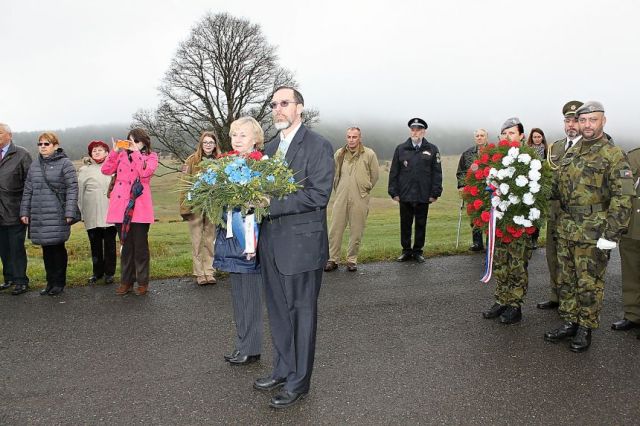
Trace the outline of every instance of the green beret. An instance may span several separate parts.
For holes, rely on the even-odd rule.
[[[576,117],[581,115],[582,114],[587,114],[597,112],[605,112],[604,107],[601,102],[595,101],[588,101],[576,110]]]

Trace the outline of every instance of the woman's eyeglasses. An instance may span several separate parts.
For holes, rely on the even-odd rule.
[[[49,142],[38,142],[37,145],[37,146],[41,147],[39,146],[49,146],[52,144]]]

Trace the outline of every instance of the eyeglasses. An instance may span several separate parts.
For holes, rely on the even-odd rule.
[[[37,145],[37,146],[41,147],[39,146],[48,146],[53,145],[49,142],[38,142]]]
[[[279,106],[282,108],[284,108],[288,107],[290,103],[297,104],[298,104],[298,102],[287,100],[282,100],[284,101],[276,102],[272,102],[268,105],[272,108],[270,109],[276,109],[278,105]]]

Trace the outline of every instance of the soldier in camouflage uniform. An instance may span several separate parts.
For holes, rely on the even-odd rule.
[[[544,334],[545,341],[556,342],[572,336],[570,351],[585,352],[591,344],[591,331],[599,326],[599,316],[602,305],[604,290],[604,277],[611,249],[615,248],[623,232],[628,226],[633,188],[632,172],[623,151],[606,138],[603,131],[606,120],[602,103],[592,101],[584,104],[576,112],[583,138],[576,145],[569,149],[560,163],[557,176],[552,188],[552,198],[560,201],[561,209],[558,224],[558,243],[560,315],[567,322],[558,328]]]
[[[494,273],[496,281],[495,302],[492,307],[482,314],[485,319],[500,317],[500,322],[504,324],[513,324],[521,321],[522,317],[521,307],[528,288],[528,262],[531,257],[533,244],[530,235],[524,233],[520,238],[514,239],[508,245],[497,239],[495,243],[494,258]],[[501,138],[509,140],[522,142],[525,136],[524,128],[519,119],[515,117],[508,119],[501,127]]]
[[[640,327],[640,147],[628,152],[627,156],[634,176],[635,186],[635,194],[632,198],[632,212],[627,233],[623,235],[620,241],[620,251],[622,271],[622,292],[623,308],[624,314],[623,319],[617,321],[612,324],[612,330],[628,330]]]
[[[549,204],[549,214],[547,222],[546,235],[546,258],[550,274],[550,285],[549,299],[537,304],[537,309],[556,309],[559,305],[558,288],[557,231],[557,220],[560,210],[560,205],[558,200],[552,200]],[[584,104],[579,101],[569,101],[564,106],[562,110],[564,118],[564,130],[567,137],[559,140],[551,144],[547,158],[549,164],[555,174],[566,151],[578,142],[581,137],[575,111]]]
[[[460,158],[456,173],[457,181],[457,187],[461,197],[462,197],[462,192],[465,185],[465,180],[467,172],[471,165],[479,156],[480,149],[488,144],[488,132],[484,129],[477,129],[474,133],[475,145],[463,152]],[[477,252],[484,249],[482,230],[474,228],[471,223],[472,229],[473,244],[469,250]]]

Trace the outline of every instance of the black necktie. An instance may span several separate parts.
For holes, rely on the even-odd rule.
[[[568,141],[567,150],[568,150],[572,147],[573,143],[573,141],[571,140]]]

